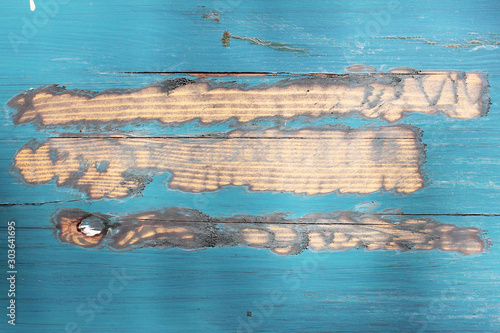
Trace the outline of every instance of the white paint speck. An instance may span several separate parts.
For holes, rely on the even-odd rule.
[[[30,10],[33,11],[36,9],[36,4],[35,6],[34,0],[30,0]]]
[[[84,225],[80,227],[81,232],[85,234],[86,236],[90,236],[91,237],[96,235],[100,233],[101,231],[94,228],[88,225]]]

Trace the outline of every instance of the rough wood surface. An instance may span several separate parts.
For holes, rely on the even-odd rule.
[[[87,138],[52,138],[38,146],[32,142],[21,148],[15,158],[15,167],[28,184],[44,184],[56,178],[58,186],[71,187],[86,193],[89,198],[122,198],[133,194],[138,195],[155,174],[170,172],[172,176],[168,187],[189,192],[213,191],[229,185],[245,186],[254,191],[285,191],[312,195],[337,191],[341,193],[369,193],[381,190],[393,190],[399,193],[411,193],[423,187],[423,176],[420,170],[424,153],[415,130],[401,126],[357,130],[310,130],[288,131],[272,130],[264,131],[230,132],[226,138],[218,139],[199,138],[195,139]]]
[[[447,224],[440,224],[428,219],[407,219],[396,223],[370,213],[359,214],[353,212],[313,213],[298,219],[288,219],[283,213],[264,216],[238,215],[233,217],[216,219],[196,210],[173,207],[159,211],[151,211],[114,218],[100,213],[91,213],[77,209],[68,209],[58,212],[54,218],[54,225],[57,230],[57,237],[62,242],[87,248],[107,246],[112,249],[121,251],[150,246],[164,248],[177,247],[187,249],[201,249],[209,247],[232,246],[248,246],[258,248],[267,248],[280,255],[297,254],[308,248],[315,251],[336,250],[347,250],[357,248],[363,248],[369,250],[400,250],[404,251],[440,249],[446,251],[455,251],[465,255],[482,252],[486,248],[479,229],[473,228],[462,228]]]
[[[380,117],[391,122],[401,119],[405,113],[415,112],[429,114],[442,113],[446,116],[463,119],[475,118],[486,114],[489,107],[488,84],[484,74],[449,71],[420,71],[409,69],[393,69],[388,73],[341,76],[287,80],[278,82],[269,87],[248,88],[229,85],[221,86],[185,79],[168,80],[163,83],[133,91],[105,91],[100,93],[88,91],[67,91],[63,88],[55,86],[37,89],[21,94],[10,101],[9,106],[18,109],[14,122],[18,124],[35,121],[41,126],[57,126],[71,124],[97,124],[116,123],[121,124],[156,120],[164,124],[177,123],[198,119],[203,123],[219,122],[234,118],[243,123],[257,119],[278,117],[289,118],[300,116],[346,116],[355,112],[367,118]]]
[[[500,34],[498,1],[327,1],[321,0],[255,1],[98,1],[31,0],[5,2],[2,6],[0,96],[3,108],[0,124],[0,229],[1,269],[7,272],[8,222],[16,222],[16,327],[6,323],[9,300],[5,299],[0,332],[499,332],[500,323],[500,246],[500,159]],[[394,182],[387,191],[373,180],[369,193],[342,192],[331,178],[327,183],[331,192],[305,195],[306,191],[323,192],[322,173],[343,179],[342,190],[354,190],[364,174],[389,161],[411,165],[397,153],[411,145],[413,184]],[[308,170],[306,179],[281,170],[264,172],[248,161],[247,156],[267,168],[281,159],[297,170]],[[390,128],[405,129],[396,136],[381,140],[365,134]],[[231,161],[224,168],[218,152],[204,155],[200,148],[222,147]],[[389,178],[406,179],[407,173],[388,168]],[[0,291],[6,298],[11,282],[0,278]],[[312,139],[319,132],[343,136]],[[305,193],[297,194],[287,188],[288,182]],[[273,183],[264,174],[284,176]],[[342,168],[326,172],[325,165]],[[224,177],[238,175],[239,182]],[[345,160],[332,158],[341,152]],[[360,177],[351,176],[351,167]]]

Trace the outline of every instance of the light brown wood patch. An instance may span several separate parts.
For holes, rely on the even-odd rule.
[[[478,117],[487,113],[489,102],[486,76],[475,72],[439,71],[419,71],[417,75],[395,70],[389,73],[322,77],[318,76],[284,81],[265,87],[244,88],[229,84],[212,84],[205,81],[184,79],[168,80],[162,83],[135,90],[93,92],[74,90],[67,91],[63,88],[55,86],[41,88],[18,95],[9,102],[9,106],[18,110],[14,118],[16,124],[36,122],[41,126],[55,126],[81,124],[104,124],[111,123],[122,124],[157,121],[164,124],[179,123],[197,119],[203,123],[219,122],[234,118],[241,122],[274,117],[289,118],[301,116],[315,117],[330,116],[343,116],[356,113],[368,118],[382,118],[391,122],[401,119],[405,113],[422,113],[429,114],[442,113],[450,117],[465,119]]]
[[[443,224],[427,219],[408,219],[395,223],[375,214],[361,214],[350,212],[340,212],[312,214],[296,219],[287,219],[285,215],[279,214],[263,216],[241,215],[220,219],[210,217],[196,210],[176,207],[167,209],[126,215],[117,217],[101,214],[93,214],[77,209],[65,209],[58,212],[54,219],[57,237],[61,242],[84,247],[99,247],[106,246],[114,250],[122,251],[140,247],[176,247],[188,249],[199,249],[209,247],[232,246],[246,246],[269,249],[278,254],[283,255],[296,254],[307,248],[316,251],[347,250],[355,248],[363,248],[369,250],[427,250],[438,249],[457,252],[467,255],[482,252],[486,246],[479,230],[475,228],[459,227],[449,224]],[[82,226],[88,218],[96,218],[102,221],[95,235],[88,236]]]
[[[32,184],[43,184],[55,179],[58,186],[74,188],[87,194],[89,198],[123,198],[142,190],[155,174],[171,172],[170,188],[190,192],[214,191],[228,185],[245,186],[254,191],[285,191],[312,195],[337,191],[341,193],[371,193],[380,190],[393,190],[399,193],[411,193],[423,187],[423,178],[420,168],[424,152],[417,131],[403,125],[354,130],[314,130],[282,131],[278,130],[256,131],[232,131],[227,138],[191,138],[187,139],[157,138],[51,138],[35,147],[30,143],[19,150],[15,158],[15,166],[25,182]]]

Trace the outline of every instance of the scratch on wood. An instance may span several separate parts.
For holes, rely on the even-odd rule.
[[[302,218],[288,219],[285,214],[277,214],[261,216],[243,215],[217,219],[192,209],[174,207],[162,210],[152,211],[115,217],[98,213],[89,213],[79,209],[64,209],[57,212],[53,220],[57,237],[61,242],[88,248],[105,246],[111,249],[123,251],[143,247],[175,247],[187,249],[200,249],[210,247],[235,246],[246,246],[269,249],[278,254],[283,255],[297,254],[306,248],[317,251],[334,250],[347,250],[355,248],[363,248],[369,250],[399,250],[403,251],[440,249],[446,251],[453,251],[466,255],[483,252],[485,244],[478,229],[439,223],[429,219],[407,219],[399,222],[389,221],[376,214],[347,212],[317,213],[307,215]]]
[[[47,183],[56,178],[57,186],[74,188],[87,194],[89,198],[120,198],[139,193],[154,175],[169,172],[173,175],[169,183],[170,188],[190,192],[214,191],[228,185],[245,186],[254,191],[286,191],[311,195],[334,192],[345,193],[370,193],[382,190],[393,190],[398,193],[411,193],[423,187],[423,178],[420,167],[424,159],[424,149],[417,131],[412,128],[403,126],[387,126],[387,127],[350,130],[333,130],[307,129],[295,131],[272,130],[262,131],[234,131],[224,138],[173,139],[151,138],[51,138],[44,142],[30,143],[21,148],[16,155],[14,168],[19,172],[25,182],[33,185]]]
[[[228,31],[224,31],[222,38],[222,42],[223,46],[229,46],[231,38],[250,42],[251,44],[263,46],[279,51],[287,51],[303,53],[307,52],[308,49],[295,47],[287,43],[270,41],[263,40],[258,38],[252,37],[241,36],[233,35]]]
[[[401,40],[406,40],[410,41],[419,42],[429,45],[441,46],[449,48],[463,49],[474,48],[473,50],[476,50],[480,48],[491,49],[496,49],[500,43],[500,39],[498,35],[493,33],[488,34],[484,35],[480,35],[479,33],[472,32],[468,34],[470,37],[457,42],[446,42],[444,43],[418,36],[388,36],[384,39]]]
[[[164,81],[158,84],[134,90],[117,90],[97,92],[74,90],[67,90],[63,87],[55,86],[43,87],[25,92],[11,99],[7,105],[17,110],[13,120],[15,124],[34,122],[40,126],[57,126],[81,124],[126,124],[158,121],[164,124],[181,123],[197,119],[202,123],[222,122],[233,118],[242,123],[260,119],[304,117],[344,117],[355,113],[368,118],[381,118],[391,122],[401,119],[406,113],[443,114],[453,118],[468,119],[486,115],[489,107],[488,84],[486,76],[482,73],[449,71],[420,71],[416,74],[403,70],[395,69],[388,73],[375,73],[326,77],[317,76],[280,81],[264,88],[256,87],[249,88],[232,84],[218,84],[200,79],[192,80],[184,78]]]

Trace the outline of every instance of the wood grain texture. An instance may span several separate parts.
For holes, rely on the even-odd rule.
[[[15,125],[35,121],[40,127],[82,124],[100,124],[115,123],[122,124],[158,121],[164,124],[185,122],[197,119],[202,123],[222,122],[233,118],[240,122],[247,122],[258,119],[278,117],[287,119],[302,116],[314,117],[360,115],[367,118],[381,118],[391,122],[399,120],[407,113],[443,114],[452,118],[468,119],[486,115],[489,107],[488,83],[484,74],[471,72],[443,71],[420,71],[405,68],[383,73],[340,76],[333,75],[328,78],[314,77],[282,81],[267,87],[248,88],[231,85],[220,86],[201,81],[183,79],[169,80],[133,91],[123,90],[97,92],[87,91],[69,91],[57,86],[44,87],[21,94],[10,100],[9,106],[18,110],[14,119]]]
[[[368,0],[335,2],[322,0],[248,1],[151,0],[147,3],[128,0],[119,2],[93,1],[34,0],[37,9],[31,12],[27,0],[2,3],[0,99],[4,107],[0,122],[0,229],[0,250],[7,254],[7,221],[15,221],[18,249],[16,297],[16,327],[0,322],[0,332],[392,332],[499,332],[500,322],[500,249],[497,245],[500,235],[500,112],[500,2],[493,0],[398,1]],[[90,199],[81,188],[58,186],[56,177],[41,187],[25,181],[12,169],[19,149],[34,149],[55,140],[153,140],[196,142],[227,139],[227,134],[236,129],[255,132],[276,128],[293,132],[316,126],[324,130],[350,129],[354,131],[389,125],[383,113],[371,118],[361,114],[371,109],[347,113],[315,115],[306,112],[290,117],[259,112],[259,117],[245,122],[236,117],[206,123],[199,118],[178,123],[149,118],[135,119],[128,109],[125,122],[115,121],[121,114],[114,111],[109,122],[66,121],[63,109],[56,125],[45,125],[40,117],[16,125],[13,120],[18,109],[7,104],[14,96],[31,96],[45,88],[49,97],[79,97],[85,104],[100,96],[128,98],[148,89],[162,87],[165,80],[192,79],[184,88],[207,84],[209,91],[225,87],[242,93],[256,89],[283,88],[283,81],[333,82],[334,77],[361,78],[361,85],[367,87],[366,77],[380,83],[390,77],[421,77],[413,68],[436,72],[481,73],[490,103],[487,115],[464,119],[437,113],[406,112],[393,125],[417,129],[426,158],[420,168],[426,184],[422,189],[405,195],[383,190],[365,194],[331,192],[320,195],[300,195],[282,191],[249,191],[245,186],[224,186],[218,190],[195,193],[169,188],[172,175],[167,171],[134,173],[150,183],[139,193],[121,198]],[[271,249],[292,243],[261,243],[276,234],[267,227],[290,228],[288,223],[257,223],[259,218],[287,211],[287,220],[297,220],[314,213],[325,214],[332,212],[352,212],[351,218],[370,214],[395,226],[372,234],[389,240],[402,221],[427,221],[419,226],[431,226],[430,221],[455,231],[480,230],[484,251],[467,255],[440,249],[419,251],[353,249],[348,250],[305,250],[298,255],[278,255]],[[114,224],[146,212],[158,214],[172,206],[196,209],[218,220],[239,216],[254,216],[247,231],[236,229],[241,245],[190,249],[143,246],[126,251],[62,244],[55,236],[52,214],[72,208],[109,219]],[[107,171],[105,160],[88,165],[82,157],[82,171]],[[119,292],[109,294],[117,275],[127,277]],[[226,48],[220,41],[225,30],[244,39],[232,39]],[[172,222],[167,219],[142,221],[150,226]],[[0,291],[4,296],[9,287],[7,279],[0,279]],[[390,68],[408,66],[406,73],[389,73]],[[437,97],[420,93],[422,105]],[[280,89],[274,105],[287,102]],[[309,240],[309,229],[298,227],[297,232]],[[369,225],[357,226],[364,236]],[[87,217],[81,227],[97,221]],[[436,81],[430,91],[437,94],[439,85]],[[53,151],[54,161],[65,156]],[[220,231],[229,223],[217,223]],[[331,102],[318,102],[329,109]],[[55,82],[67,88],[52,88]],[[327,225],[316,225],[317,232]],[[180,119],[194,118],[194,113]]]
[[[53,221],[57,237],[61,242],[86,248],[107,246],[111,249],[121,251],[144,247],[199,249],[210,247],[237,246],[247,246],[257,248],[267,248],[280,255],[298,254],[307,248],[316,251],[348,250],[355,248],[363,248],[369,250],[381,250],[422,251],[436,249],[458,252],[465,255],[482,252],[485,248],[485,243],[481,236],[481,231],[475,228],[462,228],[447,224],[441,224],[429,219],[407,219],[396,223],[373,213],[362,214],[351,212],[313,213],[297,219],[288,219],[285,214],[275,214],[263,216],[241,215],[225,218],[217,218],[211,217],[197,210],[174,207],[162,210],[145,212],[115,217],[100,213],[91,213],[78,209],[64,209],[56,213]]]
[[[28,184],[44,184],[56,178],[58,186],[71,187],[86,193],[89,198],[120,198],[139,193],[155,174],[169,172],[173,175],[168,187],[189,192],[213,191],[229,185],[245,186],[254,191],[286,191],[311,195],[336,191],[340,193],[369,193],[381,190],[393,190],[398,193],[410,193],[422,188],[424,179],[420,171],[424,153],[416,131],[408,127],[396,126],[357,130],[323,130],[305,129],[297,131],[235,131],[222,139],[173,139],[105,138],[86,139],[70,138],[53,138],[34,147],[32,142],[21,149],[16,156],[14,166]]]

